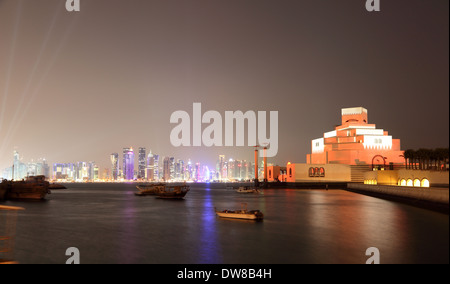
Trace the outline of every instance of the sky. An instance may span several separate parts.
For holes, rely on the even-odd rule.
[[[50,163],[94,161],[102,168],[109,167],[110,153],[121,153],[124,147],[144,147],[156,154],[215,165],[219,155],[224,154],[229,158],[253,160],[253,147],[174,147],[170,142],[170,134],[175,125],[170,123],[171,113],[181,110],[192,113],[193,103],[202,103],[203,112],[214,109],[224,116],[224,111],[278,111],[279,153],[268,162],[281,165],[291,162],[303,163],[311,149],[311,140],[319,138],[339,124],[341,108],[362,106],[368,109],[369,121],[401,141],[401,149],[449,147],[449,0],[381,0],[381,11],[368,13],[362,0],[81,0],[81,12],[66,12],[64,0],[0,0],[0,170],[12,164],[14,149],[20,152],[24,162],[45,157]]]

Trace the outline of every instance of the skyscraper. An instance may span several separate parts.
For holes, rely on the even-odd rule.
[[[134,152],[132,148],[133,147],[129,148],[124,148],[123,151],[123,175],[125,180],[133,180],[134,178]]]
[[[169,181],[170,179],[170,159],[169,157],[165,157],[163,163],[163,177],[164,181]]]
[[[151,149],[147,159],[147,160],[146,179],[149,181],[154,181],[155,179],[155,177],[154,172],[155,174],[154,168],[155,160],[153,155],[151,151]]]
[[[138,151],[138,179],[144,179],[146,176],[146,167],[147,163],[146,148],[142,147],[140,147]]]
[[[117,153],[112,153],[110,157],[112,165],[112,178],[113,180],[117,180],[119,177],[119,154]]]
[[[159,162],[160,156],[156,154],[153,155],[154,163],[153,169],[154,173],[154,179],[155,181],[159,181],[161,179],[160,172],[160,166]]]

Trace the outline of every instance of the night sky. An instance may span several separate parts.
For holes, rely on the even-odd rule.
[[[169,122],[172,113],[180,109],[192,113],[192,103],[201,102],[204,110],[217,110],[224,116],[224,111],[279,111],[279,152],[270,162],[283,165],[289,161],[304,163],[312,141],[340,124],[340,108],[362,106],[368,109],[369,121],[400,140],[402,149],[449,147],[449,0],[381,0],[381,12],[366,12],[364,0],[157,0],[81,0],[81,12],[66,12],[64,0],[0,0],[0,170],[12,165],[14,148],[20,152],[25,162],[44,157],[50,162],[96,161],[101,168],[110,167],[109,156],[112,152],[122,153],[122,147],[145,147],[157,154],[207,163],[213,166],[221,153],[236,159],[253,160],[252,147],[212,148],[201,147],[175,148],[170,143],[169,136],[174,125]]]

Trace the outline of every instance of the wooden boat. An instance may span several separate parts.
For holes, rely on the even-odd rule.
[[[49,185],[49,189],[51,190],[55,190],[66,189],[68,188],[61,184],[51,183],[50,183]]]
[[[239,189],[235,192],[242,193],[254,193],[258,194],[261,193],[261,190],[257,189],[259,188],[244,186],[246,187],[239,187]]]
[[[45,176],[33,176],[26,179],[27,180],[17,181],[11,181],[3,180],[0,186],[4,191],[6,188],[6,193],[3,198],[9,200],[22,199],[26,199],[41,200],[45,198],[47,194],[50,194],[51,192],[49,188],[49,182],[45,181]]]
[[[166,185],[162,187],[159,187],[156,193],[157,198],[168,199],[183,199],[188,192],[190,191],[190,187],[185,185],[178,186],[176,185],[170,186]]]
[[[155,195],[159,190],[165,186],[164,184],[160,183],[161,184],[157,184],[139,185],[135,187],[139,190],[139,191],[135,193],[136,196],[140,196]]]
[[[246,204],[243,204],[242,209],[233,211],[229,210],[219,211],[216,210],[216,214],[220,217],[225,218],[239,219],[254,220],[263,220],[264,216],[264,215],[261,211],[257,210],[252,210],[248,211],[246,208]]]

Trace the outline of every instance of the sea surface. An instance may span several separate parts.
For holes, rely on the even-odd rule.
[[[54,190],[45,201],[37,202],[11,201],[1,202],[0,205],[19,206],[26,209],[18,213],[14,258],[20,263],[49,263],[64,264],[70,256],[66,256],[66,251],[70,246],[79,249],[81,263],[188,264],[292,264],[315,263],[349,263],[364,264],[368,258],[365,251],[372,246],[380,250],[380,263],[449,263],[449,216],[444,214],[342,190],[295,190],[283,189],[265,190],[264,195],[244,194],[228,189],[211,189],[192,186],[184,200],[161,200],[152,196],[138,197],[134,195],[136,184],[69,184],[66,190]],[[244,202],[249,209],[260,209],[266,217],[260,222],[241,220],[223,219],[215,215],[215,209],[240,209]]]

